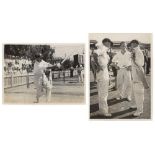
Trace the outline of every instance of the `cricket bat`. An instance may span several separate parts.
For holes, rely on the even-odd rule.
[[[142,82],[145,89],[148,89],[149,87],[149,86],[146,80],[145,75],[141,68],[133,61],[136,66],[137,72],[138,75]]]
[[[68,56],[67,55],[61,63],[62,64],[70,57]]]

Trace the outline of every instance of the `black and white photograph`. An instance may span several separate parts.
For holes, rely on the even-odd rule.
[[[84,66],[84,57],[85,49],[84,44],[71,44],[4,44],[4,51],[3,70],[4,104],[58,104],[56,103],[65,104],[84,104]]]
[[[155,45],[155,41],[154,37],[155,33],[155,0],[80,0],[0,0],[0,79],[1,83],[0,96],[1,100],[0,105],[0,155],[110,155],[155,155],[155,90],[155,66],[154,68],[155,56],[154,49]]]
[[[151,63],[152,47],[151,49],[152,38],[152,34],[150,33],[89,33],[90,57],[90,119],[151,119],[151,74],[152,76],[151,67],[152,69]]]

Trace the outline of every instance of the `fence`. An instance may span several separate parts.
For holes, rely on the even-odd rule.
[[[31,73],[24,75],[12,75],[14,74],[10,75],[4,76],[4,88],[10,88],[23,85],[27,85],[28,88],[30,84],[34,82],[33,81],[34,75],[32,73],[30,74]],[[52,76],[53,80],[61,78],[68,77],[70,76],[70,71],[68,70],[66,71],[54,71],[52,72]],[[75,69],[74,73],[74,76],[77,75],[77,71]]]

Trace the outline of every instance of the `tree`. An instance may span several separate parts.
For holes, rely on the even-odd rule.
[[[28,45],[4,45],[4,50],[5,56],[9,55],[13,56],[17,56],[21,57],[22,56],[26,56],[26,52],[28,49]]]
[[[73,62],[69,59],[65,60],[67,61],[63,61],[65,62],[62,64],[64,69],[68,69],[72,66]]]

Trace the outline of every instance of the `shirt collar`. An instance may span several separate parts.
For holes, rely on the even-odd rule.
[[[107,52],[109,49],[109,48],[103,45],[102,46],[101,48],[102,50]]]
[[[125,50],[125,52],[126,53],[122,54],[121,50],[120,52],[123,56],[124,55],[128,52],[126,48]]]

